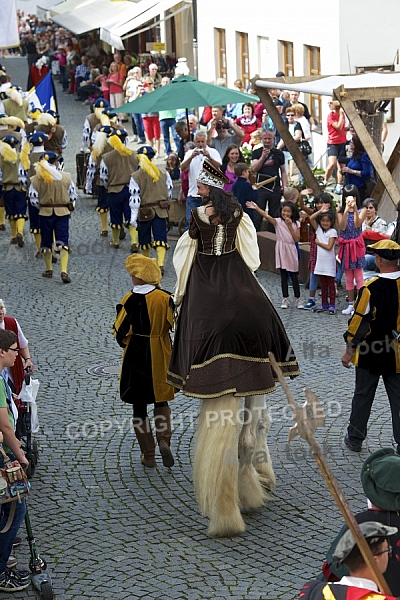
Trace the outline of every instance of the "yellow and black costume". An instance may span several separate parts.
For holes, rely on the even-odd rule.
[[[166,383],[166,374],[171,352],[170,330],[173,324],[173,316],[170,304],[170,294],[158,288],[162,276],[155,260],[134,253],[126,259],[126,268],[133,278],[134,287],[117,306],[117,316],[114,326],[114,335],[118,343],[124,350],[120,381],[120,396],[123,402],[133,405],[134,429],[144,456],[142,461],[145,466],[155,466],[154,450],[155,446],[147,411],[147,404],[154,404],[154,416],[156,427],[156,435],[165,466],[172,466],[173,458],[169,449],[171,433],[170,411],[167,402],[174,399],[174,388]]]

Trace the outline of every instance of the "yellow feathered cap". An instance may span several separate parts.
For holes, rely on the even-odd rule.
[[[159,180],[160,172],[159,168],[153,163],[149,159],[145,154],[136,154],[141,168],[152,178],[154,183]]]
[[[152,258],[148,258],[140,254],[133,254],[128,256],[125,262],[126,268],[129,274],[143,280],[145,283],[158,286],[162,278],[161,270],[157,263],[157,260]]]
[[[42,113],[38,115],[37,120],[38,125],[48,125],[54,127],[57,123],[57,122],[56,118],[52,115],[48,113]]]
[[[122,129],[115,129],[111,135],[109,136],[108,141],[111,147],[117,151],[121,156],[128,156],[132,155],[133,151],[126,147],[123,142],[127,136],[127,132]]]
[[[21,129],[25,129],[25,125],[23,121],[20,118],[12,116],[2,116],[4,117],[0,117],[0,124],[9,126],[10,128],[14,129],[18,128],[17,127]]]
[[[18,158],[17,152],[15,148],[13,148],[8,144],[0,140],[0,154],[5,162],[16,163]]]
[[[381,240],[370,246],[368,248],[373,250],[373,252],[382,258],[390,261],[394,261],[400,259],[400,245],[392,240],[388,239],[386,240]]]
[[[12,88],[8,88],[5,92],[7,96],[19,106],[22,106],[23,102],[22,96],[19,90],[19,88],[15,87],[10,87]]]

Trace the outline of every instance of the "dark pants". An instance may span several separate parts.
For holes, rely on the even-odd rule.
[[[23,498],[20,502],[0,504],[0,531],[4,528],[7,522],[11,507],[15,503],[15,512],[13,520],[9,530],[5,533],[0,533],[0,573],[3,573],[6,569],[6,565],[12,550],[12,546],[21,524],[24,519],[26,508],[25,501]],[[4,460],[2,456],[0,456],[0,468],[4,468]],[[16,459],[10,452],[8,455],[12,461]]]
[[[10,219],[27,218],[27,205],[26,192],[17,190],[15,187],[10,190],[6,191],[3,190],[3,196],[5,207],[6,217]]]
[[[144,130],[144,128],[142,118],[140,113],[134,113],[130,116],[132,116],[132,129],[134,124],[136,131],[135,135],[138,135],[139,139],[141,143],[145,143],[146,141]]]
[[[60,66],[60,81],[64,92],[65,91],[68,89],[68,81],[67,67],[65,66]]]
[[[261,209],[265,211],[268,203],[268,214],[275,218],[280,216],[280,208],[281,198],[282,194],[280,188],[271,192],[265,189],[259,188],[258,195],[257,204]],[[258,212],[254,211],[253,221],[256,229],[258,232],[260,229],[263,217]],[[275,232],[275,228],[270,224],[268,224],[268,231]]]
[[[282,294],[284,298],[289,298],[288,285],[288,274],[287,270],[280,268],[281,282]],[[294,294],[295,298],[300,298],[300,291],[298,277],[298,273],[291,272],[290,274],[293,286]]]
[[[367,427],[380,375],[370,373],[367,369],[356,367],[356,381],[348,430],[348,437],[353,444],[361,446],[367,435]],[[400,374],[392,374],[388,375],[382,375],[383,380],[390,404],[392,416],[393,435],[397,445],[397,450],[400,454]]]
[[[139,245],[143,248],[149,248],[153,245],[152,242],[152,234],[154,242],[163,242],[167,245],[167,240],[166,219],[155,216],[153,220],[147,221],[142,221],[138,223],[138,229]]]
[[[39,216],[41,234],[42,236],[41,245],[41,249],[46,250],[51,250],[53,246],[53,240],[55,236],[57,250],[64,249],[68,250],[69,230],[69,221],[70,217],[69,215],[61,216],[56,216],[54,213],[50,216]]]
[[[113,228],[121,229],[125,224],[129,225],[131,217],[131,210],[129,204],[130,195],[128,186],[125,186],[119,193],[108,193],[108,204],[110,211],[110,223]]]
[[[200,196],[192,196],[188,195],[186,201],[186,215],[185,230],[187,230],[189,226],[191,218],[191,214],[192,210],[200,206],[202,202],[202,200]]]

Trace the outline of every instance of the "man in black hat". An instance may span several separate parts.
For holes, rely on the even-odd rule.
[[[337,583],[327,584],[316,581],[305,584],[299,596],[304,600],[321,600],[325,599],[350,600],[362,598],[380,598],[389,600],[395,597],[382,594],[371,594],[380,590],[374,580],[372,570],[364,559],[351,532],[347,530],[339,540],[333,554],[334,560],[340,564],[345,564],[348,568],[351,575],[346,575]],[[392,535],[399,533],[397,528],[384,525],[376,521],[369,521],[360,524],[360,529],[368,544],[378,569],[382,574],[386,572],[391,551],[389,540]],[[364,589],[366,594],[361,596],[357,593],[357,589]],[[367,590],[372,591],[369,596]]]
[[[367,433],[367,425],[380,376],[382,376],[391,407],[394,438],[397,444],[397,452],[400,453],[400,347],[392,332],[397,330],[400,317],[400,273],[397,262],[400,258],[400,245],[391,240],[382,240],[369,247],[375,252],[376,265],[380,271],[376,277],[366,282],[359,292],[354,308],[354,313],[350,320],[344,337],[347,347],[346,351],[342,358],[342,365],[348,369],[351,361],[356,367],[356,384],[352,404],[349,426],[344,441],[346,445],[351,451],[360,452]]]

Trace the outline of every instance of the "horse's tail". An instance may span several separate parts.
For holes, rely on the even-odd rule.
[[[238,441],[240,398],[228,394],[214,399],[206,399],[202,401],[199,417],[193,467],[195,492],[201,513],[211,518],[208,533],[212,536],[228,537],[244,531],[245,525],[239,509],[238,484]]]

